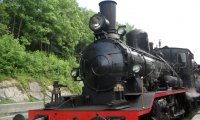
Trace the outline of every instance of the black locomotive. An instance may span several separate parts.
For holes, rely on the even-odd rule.
[[[99,3],[100,8],[100,12],[91,17],[89,23],[90,29],[94,32],[95,38],[94,42],[89,45],[82,54],[80,62],[80,67],[72,70],[72,76],[75,81],[83,81],[84,85],[81,95],[75,96],[66,96],[61,98],[59,89],[63,86],[56,82],[54,85],[54,91],[51,103],[43,110],[33,110],[29,111],[29,118],[30,120],[41,117],[51,120],[59,119],[76,120],[162,120],[160,119],[168,120],[182,117],[191,108],[193,103],[195,103],[195,98],[188,98],[187,95],[191,93],[193,88],[195,88],[195,80],[193,75],[193,71],[196,67],[193,63],[193,55],[190,50],[182,48],[176,48],[166,47],[153,49],[153,44],[148,42],[148,34],[141,30],[136,29],[125,34],[124,30],[125,29],[118,29],[118,33],[115,27],[116,19],[116,2],[112,1],[103,1]],[[124,35],[126,35],[126,44],[122,39]]]

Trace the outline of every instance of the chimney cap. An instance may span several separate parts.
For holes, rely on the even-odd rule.
[[[107,2],[112,2],[116,4],[117,4],[115,1],[111,0],[103,0],[105,1],[101,1],[99,4],[99,5],[104,3]]]

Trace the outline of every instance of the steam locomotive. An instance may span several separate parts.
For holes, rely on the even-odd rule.
[[[94,32],[95,40],[86,48],[81,57],[80,63],[80,67],[72,70],[71,75],[75,81],[82,81],[84,85],[81,95],[71,96],[61,96],[60,88],[64,86],[54,81],[54,89],[52,93],[52,99],[50,103],[46,105],[44,109],[40,110],[29,110],[29,120],[36,120],[40,119],[45,120],[168,120],[180,118],[192,108],[193,104],[196,104],[196,97],[189,97],[195,87],[195,78],[193,73],[196,68],[196,64],[194,64],[193,55],[189,49],[181,48],[176,48],[166,47],[153,49],[153,44],[148,41],[148,34],[142,30],[136,29],[126,33],[125,32],[123,26],[116,30],[116,2],[112,1],[103,1],[99,3],[100,8],[100,12],[91,17],[89,23],[89,28]],[[126,43],[122,40],[123,36],[126,36]]]

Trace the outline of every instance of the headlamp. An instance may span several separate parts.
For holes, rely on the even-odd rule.
[[[93,31],[97,31],[102,30],[107,28],[109,24],[109,22],[104,16],[99,13],[94,15],[90,18],[89,23],[89,28]]]
[[[137,64],[135,65],[134,65],[132,69],[134,73],[138,73],[141,69],[141,65]]]
[[[126,29],[125,31],[126,26],[125,25],[123,26],[119,26],[117,32],[120,36],[124,36],[126,33]]]
[[[74,68],[71,72],[71,76],[74,78],[78,77],[79,75],[79,69],[78,68]]]

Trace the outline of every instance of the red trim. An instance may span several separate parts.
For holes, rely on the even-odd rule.
[[[150,108],[148,109],[143,110],[138,113],[140,115],[138,116],[144,115],[150,112],[153,105],[154,100],[157,98],[159,98],[170,95],[182,93],[190,92],[190,90],[175,90],[171,91],[165,91],[154,94],[152,102]]]
[[[129,110],[131,111],[80,111],[58,110],[30,110],[29,113],[29,120],[33,120],[34,117],[38,115],[47,115],[49,116],[49,120],[73,120],[74,117],[79,118],[76,120],[90,120],[98,114],[100,116],[105,118],[109,116],[123,116],[127,119],[125,120],[138,120],[139,116],[149,113],[151,111],[153,103],[156,98],[158,98],[170,95],[182,93],[190,92],[190,90],[175,90],[171,91],[165,91],[157,93],[154,94],[152,102],[150,108],[143,110],[133,111]]]
[[[49,111],[51,110],[47,111],[49,110],[41,111],[43,110],[39,111],[39,110],[37,111],[29,111],[29,120],[33,120],[34,117],[39,114],[40,115],[48,115],[49,117],[49,119],[47,120],[73,120],[74,116],[75,118],[76,116],[77,120],[90,120],[98,114],[98,116],[106,118],[106,117],[111,116],[115,116],[122,117],[122,116],[126,117],[126,120],[137,120],[138,116],[137,117],[137,112],[129,111],[67,111],[55,110]]]

